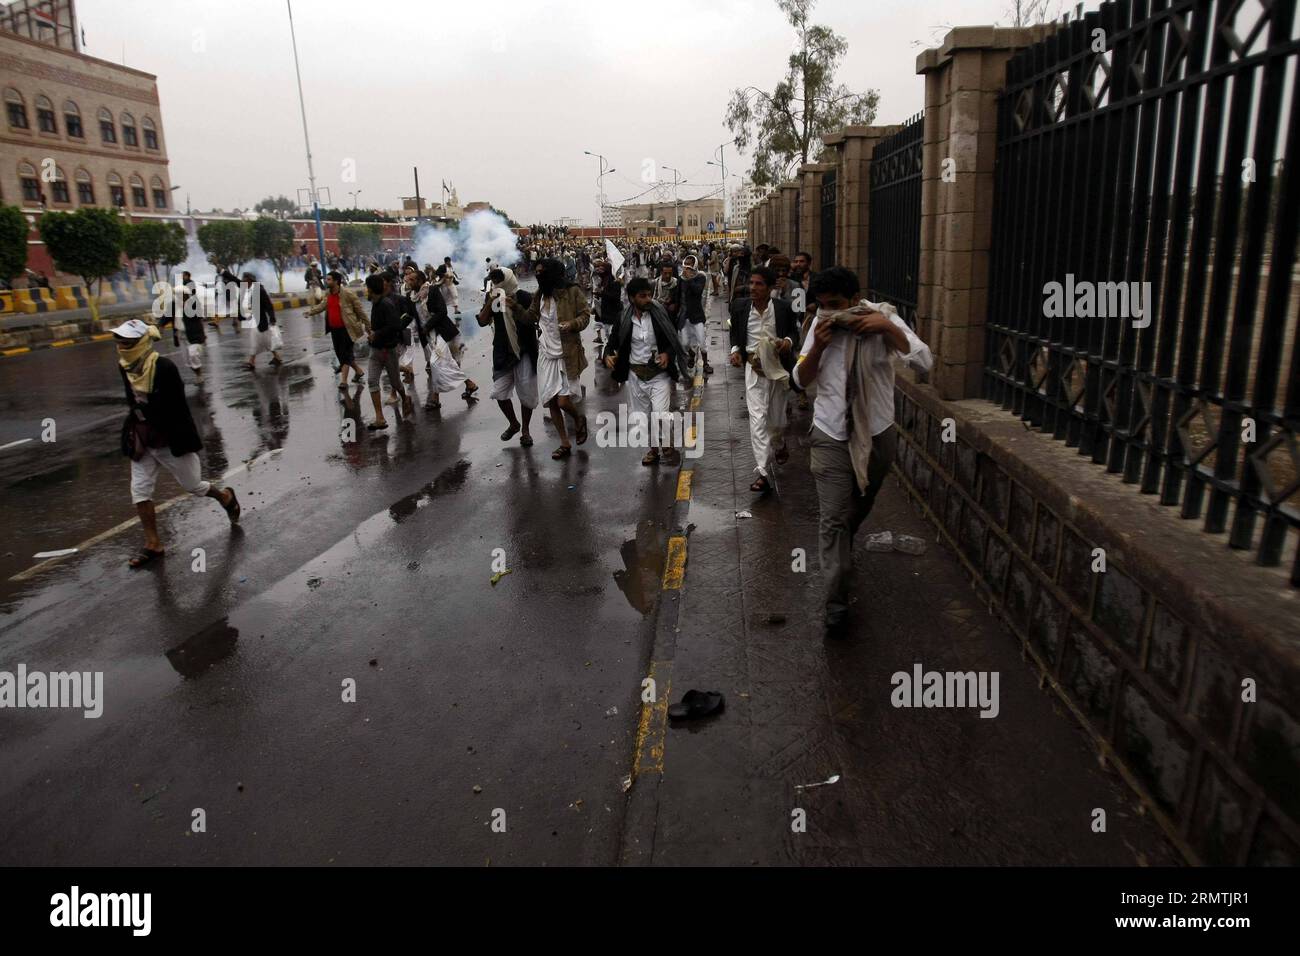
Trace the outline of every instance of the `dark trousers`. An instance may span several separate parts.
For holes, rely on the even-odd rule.
[[[810,465],[818,493],[820,561],[825,602],[825,619],[827,623],[838,623],[847,615],[852,574],[852,546],[855,533],[868,514],[897,454],[897,432],[892,426],[873,439],[868,471],[868,484],[865,493],[859,493],[847,442],[836,440],[814,426],[810,441]]]

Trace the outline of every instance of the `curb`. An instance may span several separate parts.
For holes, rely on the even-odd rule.
[[[59,348],[106,340],[111,337],[111,332],[87,332],[69,336],[55,337],[38,341],[30,341],[23,345],[0,347],[0,358],[14,357],[49,348]],[[273,297],[273,305],[277,312],[310,306],[311,302],[306,295],[290,294],[282,297]],[[114,316],[112,321],[130,317],[130,313],[123,313],[119,316]],[[69,321],[68,325],[79,324],[81,320],[90,323],[90,319]],[[42,330],[50,326],[43,325],[34,327]],[[9,331],[21,333],[26,330],[18,329]],[[100,322],[109,321],[101,318]]]
[[[673,507],[658,610],[647,675],[655,684],[655,701],[642,703],[631,770],[631,788],[628,794],[620,839],[619,865],[643,866],[651,864],[658,811],[658,791],[663,779],[668,707],[672,692],[673,666],[681,605],[680,600],[688,555],[688,526],[694,467],[683,453],[676,480],[676,498]],[[694,379],[685,411],[698,411],[703,395],[704,377],[701,369]]]

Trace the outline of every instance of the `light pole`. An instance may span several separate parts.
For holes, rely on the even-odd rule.
[[[679,180],[680,171],[673,167],[665,165],[661,168],[674,171],[674,195],[675,217],[675,238],[680,238],[681,230],[679,203],[677,189],[680,184],[685,184],[687,180]]]
[[[598,175],[598,198],[599,214],[598,225],[600,238],[602,247],[604,242],[603,224],[604,201],[603,186],[603,175],[614,172],[616,170],[612,167],[606,170],[605,165],[607,161],[603,155],[589,151],[584,151],[585,155],[598,157],[600,171]]]
[[[300,101],[300,109],[302,117],[309,175],[309,183],[316,227],[320,260],[324,264],[326,257],[318,194],[316,188],[314,174],[302,88],[295,34],[292,17],[291,0],[286,0],[291,34],[291,39],[295,63],[295,71]]]
[[[358,190],[354,191],[349,191],[349,195],[353,197],[354,203],[354,210],[358,209],[357,208],[357,198],[362,190]]]
[[[720,161],[716,164],[709,160],[710,164],[719,166],[722,174],[723,194],[723,232],[725,236],[727,229],[727,185],[726,181],[727,177],[725,166],[725,145],[734,145],[734,140],[722,143],[717,149]]]

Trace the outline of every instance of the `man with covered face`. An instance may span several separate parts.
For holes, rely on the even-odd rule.
[[[588,436],[588,423],[578,404],[581,398],[580,378],[588,363],[582,346],[581,333],[590,322],[590,311],[585,293],[566,279],[565,264],[554,258],[547,258],[538,263],[536,274],[538,290],[527,310],[522,313],[522,319],[538,328],[537,380],[539,404],[548,407],[561,444],[551,455],[554,460],[570,457],[572,450],[564,417],[566,411],[573,420],[574,437],[578,445],[584,444]]]

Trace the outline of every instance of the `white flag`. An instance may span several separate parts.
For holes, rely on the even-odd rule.
[[[616,275],[623,267],[625,261],[624,257],[610,239],[606,239],[605,244],[607,256],[611,264],[612,270],[612,275]]]

